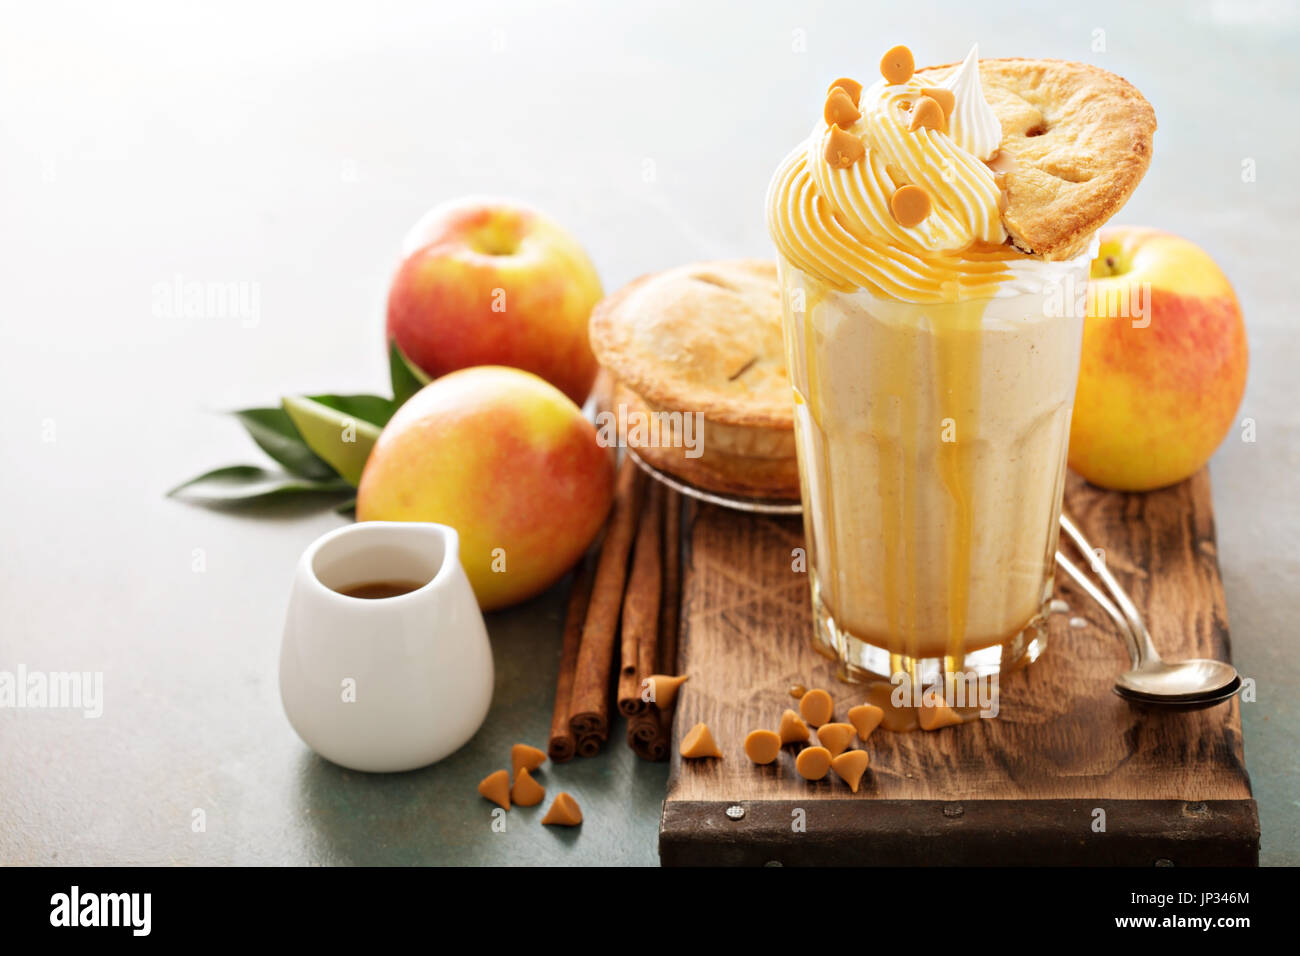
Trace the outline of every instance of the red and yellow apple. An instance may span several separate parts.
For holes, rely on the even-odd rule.
[[[580,558],[600,529],[613,499],[613,463],[610,450],[601,446],[593,426],[561,391],[531,373],[496,365],[463,369],[437,379],[408,400],[385,426],[368,458],[357,492],[357,520],[427,521],[449,525],[459,532],[461,561],[483,610],[500,608],[534,596],[553,584]]]
[[[580,406],[586,399],[598,368],[586,333],[590,312],[604,293],[593,265],[575,238],[538,211],[511,201],[470,197],[439,206],[427,213],[407,236],[403,248],[404,259],[391,284],[387,309],[387,334],[417,366],[434,378],[458,369],[478,365],[505,365],[531,371],[553,384]]]
[[[1246,333],[1238,301],[1225,275],[1208,254],[1186,239],[1150,228],[1118,227],[1102,230],[1099,253],[1092,265],[1080,373],[1069,444],[1069,466],[1092,483],[1115,490],[1142,491],[1178,483],[1202,467],[1231,428],[1244,391],[1248,360]]]

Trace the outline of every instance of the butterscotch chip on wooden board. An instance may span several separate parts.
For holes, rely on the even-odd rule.
[[[547,758],[546,752],[526,744],[518,743],[511,747],[511,763],[513,772],[517,779],[521,769],[525,769],[530,771],[538,769]]]
[[[831,767],[850,787],[853,793],[858,792],[860,782],[869,764],[869,756],[864,750],[851,750],[832,758]]]
[[[583,822],[583,817],[580,809],[575,799],[566,792],[560,792],[542,820],[543,825],[576,826]]]
[[[810,738],[811,733],[807,725],[794,710],[785,709],[778,731],[778,735],[782,744],[799,743],[807,742]]]
[[[824,746],[812,746],[801,751],[796,759],[796,771],[807,780],[814,781],[823,779],[831,768],[832,756]]]
[[[511,785],[509,773],[505,770],[498,770],[487,776],[478,786],[478,791],[480,795],[508,810],[510,809],[510,795]]]
[[[759,729],[749,733],[744,742],[744,750],[749,759],[757,764],[764,765],[772,763],[778,756],[782,745],[782,741],[779,735],[769,730]]]
[[[827,749],[833,757],[840,755],[846,750],[855,732],[853,725],[846,723],[827,723],[818,728],[817,737],[819,744]]]
[[[860,741],[865,743],[870,734],[878,727],[883,719],[884,713],[882,708],[869,704],[862,704],[850,708],[847,715],[848,720],[854,727]]]
[[[648,683],[647,689],[650,695],[650,701],[654,702],[662,711],[672,707],[681,685],[689,679],[687,675],[674,676],[664,675],[653,675],[645,679]]]
[[[526,767],[520,767],[516,775],[513,787],[510,792],[510,799],[516,806],[529,807],[537,805],[545,798],[545,788],[535,781]]]
[[[800,699],[799,710],[804,720],[813,727],[817,727],[830,721],[833,714],[833,701],[828,692],[822,689],[812,689]]]
[[[698,723],[687,732],[682,741],[680,748],[681,757],[691,759],[717,757],[723,756],[706,724]]]
[[[931,706],[922,706],[917,709],[918,720],[923,730],[930,731],[962,723],[962,717],[950,708],[941,702]]]

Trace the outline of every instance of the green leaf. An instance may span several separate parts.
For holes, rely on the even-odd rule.
[[[389,352],[390,376],[393,393],[393,403],[395,408],[401,406],[413,395],[432,381],[432,378],[410,360],[397,344],[396,339],[391,339]]]
[[[380,411],[375,406],[375,396],[286,396],[281,404],[311,450],[331,465],[346,482],[354,487],[358,484],[369,454],[380,434],[382,422],[373,422],[365,416]],[[387,399],[378,399],[387,405],[391,406]]]
[[[232,413],[243,425],[256,444],[273,459],[293,474],[310,479],[323,480],[336,476],[335,470],[309,448],[285,411],[278,408],[253,408],[238,410]]]
[[[312,401],[332,409],[346,416],[370,423],[382,428],[392,416],[396,407],[390,399],[380,396],[364,394],[338,395],[337,393],[305,396]]]
[[[336,506],[334,510],[337,514],[355,516],[357,501],[355,495],[354,496]]]
[[[213,470],[188,481],[169,491],[168,496],[212,504],[226,504],[231,505],[263,501],[272,498],[282,499],[307,496],[338,495],[351,491],[346,482],[337,477],[324,480],[315,480],[249,465],[236,465]]]

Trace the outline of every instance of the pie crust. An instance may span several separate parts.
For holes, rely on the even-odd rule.
[[[1117,75],[1091,65],[1052,59],[980,59],[980,81],[986,99],[1002,123],[1002,150],[1012,156],[1017,166],[1001,181],[1007,199],[1002,221],[1016,248],[1047,260],[1069,259],[1082,252],[1091,236],[1117,212],[1136,188],[1149,166],[1156,121],[1152,107],[1132,85]],[[952,63],[917,71],[938,81],[960,64]]]
[[[650,465],[693,486],[715,492],[746,497],[797,500],[800,494],[799,477],[793,431],[731,425],[704,418],[698,447],[701,453],[698,457],[688,456],[684,443],[640,443],[623,432],[619,438]],[[658,410],[626,386],[616,382],[613,393],[615,407],[621,404],[632,413]]]
[[[653,445],[628,441],[649,464],[695,485],[716,492],[777,498],[798,498],[799,486],[793,427],[793,408],[782,337],[780,296],[775,264],[760,260],[728,260],[692,264],[639,278],[601,302],[593,312],[590,327],[591,346],[600,362],[615,377],[614,404],[631,413],[698,413],[698,457],[670,432]]]

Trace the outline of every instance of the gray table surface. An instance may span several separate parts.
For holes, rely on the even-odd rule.
[[[260,458],[222,409],[271,402],[285,392],[386,388],[380,309],[401,234],[428,205],[466,192],[500,193],[533,201],[570,228],[589,249],[609,290],[642,273],[699,258],[770,254],[760,202],[774,164],[805,133],[829,78],[870,74],[883,47],[908,41],[923,63],[957,59],[977,39],[985,56],[1052,56],[1093,62],[1129,77],[1155,105],[1160,124],[1151,172],[1118,221],[1161,226],[1201,242],[1234,280],[1248,321],[1253,365],[1240,417],[1255,420],[1256,442],[1232,432],[1211,465],[1236,663],[1259,683],[1258,703],[1244,705],[1245,747],[1263,824],[1262,861],[1300,863],[1300,802],[1296,798],[1300,536],[1295,489],[1300,465],[1293,302],[1300,137],[1291,121],[1300,92],[1294,54],[1300,17],[1294,2],[1069,4],[1056,13],[1041,3],[747,4],[176,4],[162,1],[123,5],[3,4],[0,68],[0,264],[3,536],[0,545],[0,669],[103,671],[105,704],[99,720],[54,710],[0,710],[0,863],[657,863],[656,826],[667,770],[636,761],[620,743],[600,758],[553,768],[547,781],[580,795],[588,820],[579,832],[552,832],[524,810],[498,835],[473,788],[517,740],[544,740],[557,661],[560,593],[490,617],[498,673],[495,704],[483,731],[459,753],[430,769],[394,777],[347,773],[310,754],[290,729],[277,701],[277,650],[292,565],[304,545],[344,520],[327,512],[235,517],[163,499],[172,483],[213,466]],[[165,288],[176,281],[241,282],[258,297],[247,317],[169,315]]]

